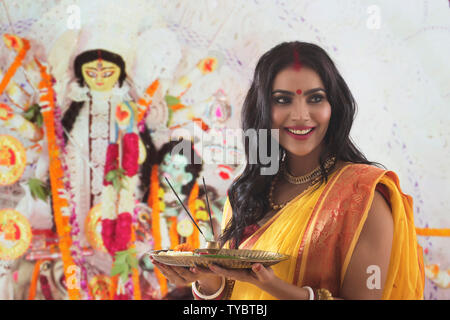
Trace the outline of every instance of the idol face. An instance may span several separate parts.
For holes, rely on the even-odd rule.
[[[327,93],[320,77],[315,71],[307,67],[296,68],[290,67],[280,71],[276,76],[273,83],[271,97],[271,107],[272,129],[279,129],[279,142],[289,155],[303,157],[309,155],[314,152],[318,155],[323,147],[325,137],[331,117],[331,106],[327,98]]]
[[[189,164],[188,160],[185,156],[178,154],[171,155],[169,152],[164,157],[160,167],[161,172],[163,177],[167,178],[177,193],[180,194],[182,187],[192,181],[193,177],[192,173],[186,172],[186,169]],[[168,188],[170,187],[167,183],[165,179],[161,179],[162,184]]]
[[[93,61],[89,62],[82,65],[82,74],[85,81],[88,86],[91,90],[98,91],[109,91],[114,87],[118,80],[121,72],[119,66],[111,62],[100,59]]]

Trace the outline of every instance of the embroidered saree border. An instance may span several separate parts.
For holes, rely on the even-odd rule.
[[[347,165],[329,183],[316,204],[305,231],[299,250],[294,281],[296,285],[304,284],[316,287],[325,287],[337,295],[339,290],[354,248],[367,216],[373,196],[373,192],[377,181],[385,174],[384,170],[367,165]]]
[[[300,246],[298,250],[297,262],[295,268],[293,283],[297,285],[297,284],[302,282],[304,276],[306,264],[306,259],[302,260],[303,252],[308,252],[310,245],[310,241],[305,241],[305,239],[311,239],[313,228],[312,226],[314,226],[318,217],[318,213],[323,204],[326,197],[331,188],[335,183],[338,178],[340,177],[347,166],[340,170],[337,174],[333,176],[326,186],[319,198],[309,220],[302,240]]]

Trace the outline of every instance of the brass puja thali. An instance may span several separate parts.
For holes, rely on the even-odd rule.
[[[259,250],[225,249],[214,250],[208,249],[197,249],[192,252],[188,251],[158,250],[149,252],[148,255],[152,257],[158,262],[169,265],[174,266],[192,267],[196,266],[208,268],[208,265],[215,264],[225,268],[234,269],[251,268],[254,263],[260,263],[266,267],[271,266],[288,259],[288,256],[283,254]]]

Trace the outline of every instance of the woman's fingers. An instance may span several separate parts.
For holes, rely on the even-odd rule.
[[[201,266],[190,267],[190,271],[199,276],[215,274],[209,268],[199,267]]]
[[[264,283],[272,281],[273,277],[273,270],[270,268],[265,268],[262,264],[258,263],[253,265],[251,269],[230,269],[222,268],[216,265],[211,265],[210,268],[214,273],[219,274],[225,277],[236,280],[241,281],[249,282],[255,284],[260,283]]]
[[[256,276],[256,277],[261,283],[272,281],[273,271],[271,268],[265,268],[262,264],[258,263],[257,263],[252,266],[252,270]]]
[[[159,262],[153,261],[154,264],[169,281],[170,282],[176,285],[186,285],[193,281],[189,281],[182,276],[171,267],[163,264],[157,263]]]
[[[179,276],[180,277],[186,281],[186,283],[190,283],[196,280],[197,280],[197,275],[191,271],[190,270],[190,269],[183,267],[172,267],[172,270],[176,272]]]
[[[234,280],[249,282],[253,283],[256,279],[256,278],[252,271],[251,271],[247,269],[228,269],[222,268],[216,265],[210,265],[209,267],[211,271],[215,273]]]

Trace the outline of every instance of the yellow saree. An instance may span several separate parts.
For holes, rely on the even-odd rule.
[[[379,184],[384,185],[387,189],[394,222],[394,234],[388,274],[383,292],[383,299],[423,299],[424,279],[422,249],[417,242],[414,224],[412,198],[402,193],[397,175],[391,171],[386,171],[370,165],[350,164],[331,174],[329,180],[318,189],[307,190],[293,199],[253,234],[240,244],[239,248],[279,252],[287,255],[291,258],[272,267],[277,276],[287,282],[301,287],[326,288],[336,297],[340,297],[340,290],[349,263],[372,202],[376,186]],[[231,297],[232,300],[258,300],[275,299],[271,295],[248,283],[236,281]],[[231,217],[231,208],[228,198],[225,204],[222,225],[222,230]]]

